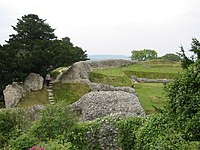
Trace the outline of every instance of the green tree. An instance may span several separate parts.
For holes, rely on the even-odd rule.
[[[86,51],[84,51],[80,48],[75,46],[70,42],[70,38],[66,37],[61,40],[58,40],[54,33],[54,31],[48,23],[46,23],[46,20],[40,19],[37,15],[33,14],[23,15],[18,21],[16,27],[12,26],[12,27],[16,32],[16,34],[12,34],[6,44],[0,47],[0,76],[2,81],[0,81],[1,90],[0,92],[2,96],[2,91],[8,83],[9,85],[13,80],[22,81],[30,72],[38,73],[44,76],[48,72],[58,67],[63,66],[67,66],[72,64],[77,61],[83,60],[87,60],[87,56]]]
[[[157,52],[154,50],[145,49],[143,50],[134,50],[130,53],[132,53],[131,59],[133,60],[144,61],[154,59],[158,58],[157,57]]]
[[[195,38],[192,39],[191,50],[190,51],[194,52],[194,53],[197,57],[197,59],[200,59],[200,42]]]
[[[167,54],[161,57],[163,59],[169,61],[180,61],[181,60],[179,56],[178,55],[169,53],[170,54]]]
[[[181,60],[181,64],[182,68],[186,69],[187,68],[194,62],[193,60],[189,58],[185,55],[185,51],[183,47],[184,46],[180,46],[180,51],[181,49],[180,53],[176,53],[180,56]]]

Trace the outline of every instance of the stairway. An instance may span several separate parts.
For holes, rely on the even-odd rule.
[[[53,92],[52,88],[53,84],[51,81],[48,88],[47,86],[48,95],[48,99],[51,105],[55,104],[53,93]]]

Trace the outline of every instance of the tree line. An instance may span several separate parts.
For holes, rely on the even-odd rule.
[[[4,90],[6,85],[11,83],[14,81],[23,81],[28,74],[32,72],[41,74],[43,76],[48,72],[58,67],[63,66],[67,66],[71,65],[75,62],[88,59],[86,52],[81,48],[77,46],[74,46],[69,37],[65,37],[59,40],[54,33],[55,29],[54,29],[43,19],[39,18],[39,16],[34,14],[29,14],[24,16],[20,19],[16,19],[18,20],[16,26],[12,26],[13,30],[17,33],[10,35],[8,40],[5,45],[0,46],[0,79],[1,77],[0,84],[0,102],[3,102],[3,95],[2,91]]]
[[[131,58],[133,60],[143,61],[157,59],[161,59],[169,61],[181,61],[182,68],[187,68],[197,60],[200,59],[200,43],[197,38],[193,38],[192,41],[191,45],[191,49],[189,50],[194,54],[190,57],[189,57],[185,54],[185,50],[184,50],[183,46],[180,46],[180,52],[178,52],[175,54],[170,53],[163,55],[165,56],[159,57],[158,58],[157,52],[154,50],[149,49],[139,50],[134,50],[130,53],[132,53]]]

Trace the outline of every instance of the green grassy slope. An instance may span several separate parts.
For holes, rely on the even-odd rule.
[[[56,103],[60,103],[61,102],[65,104],[66,105],[68,105],[76,101],[85,94],[89,92],[90,90],[89,86],[85,84],[81,83],[55,83],[53,86],[53,92]]]
[[[109,84],[115,86],[130,86],[134,83],[133,82],[129,77],[133,75],[142,78],[148,78],[152,79],[161,78],[168,78],[166,79],[174,78],[174,76],[182,71],[180,64],[181,63],[175,62],[168,62],[160,60],[155,60],[157,61],[139,62],[136,64],[130,65],[125,67],[113,68],[101,69],[90,72],[90,81],[94,82],[99,83]],[[157,107],[158,108],[162,108],[165,104],[166,100],[164,88],[163,84],[159,83],[140,83],[135,85],[135,88],[137,93],[143,107],[147,113],[155,113],[155,109],[153,106]]]

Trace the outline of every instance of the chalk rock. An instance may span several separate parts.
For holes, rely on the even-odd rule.
[[[34,91],[41,90],[43,88],[43,84],[44,80],[43,77],[38,74],[32,73],[30,73],[27,77],[24,82],[24,86],[26,90],[31,91],[29,90]]]

